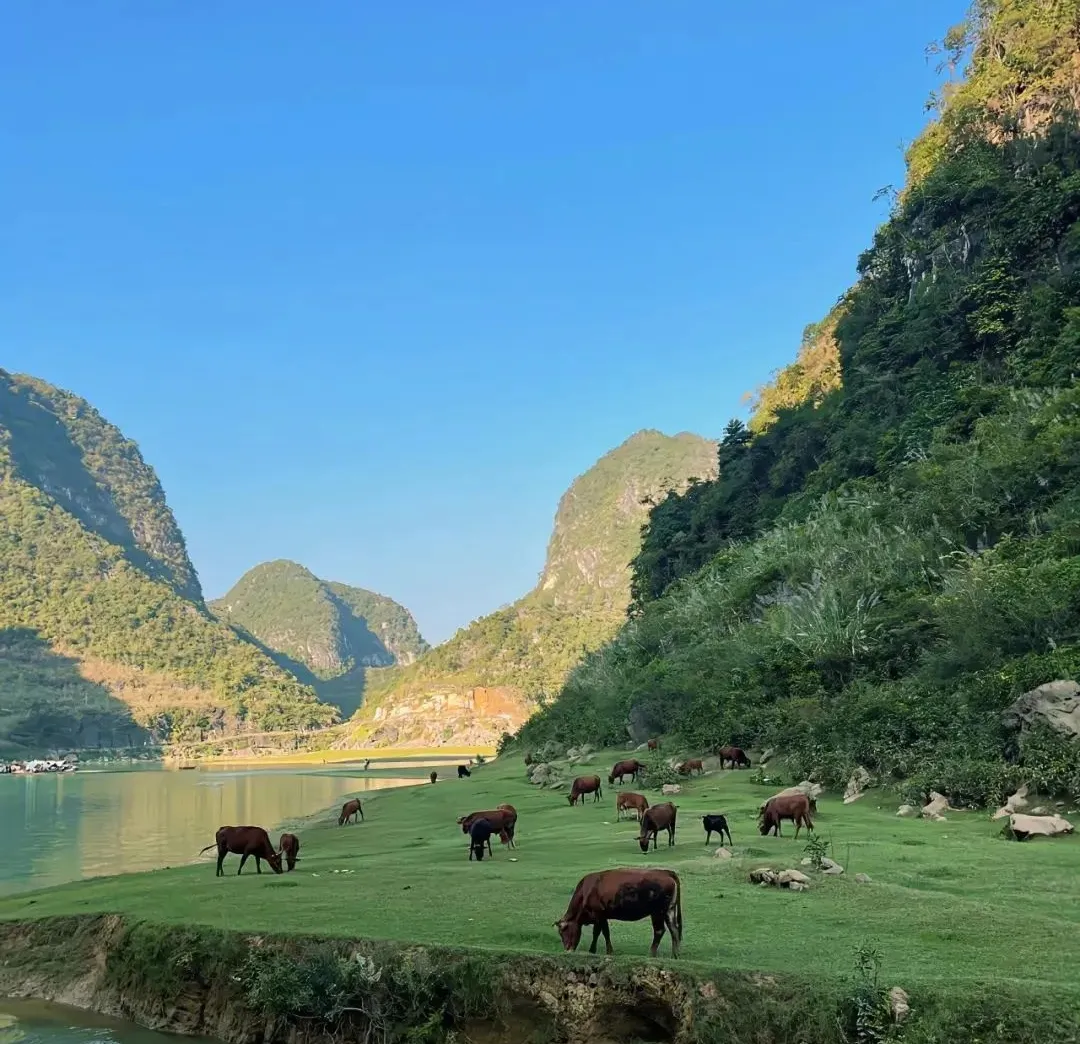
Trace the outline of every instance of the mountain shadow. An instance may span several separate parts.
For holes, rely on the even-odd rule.
[[[40,635],[30,628],[0,628],[0,756],[9,758],[34,756],[52,750],[142,747],[153,741],[151,735],[134,721],[127,706],[100,684],[87,680],[80,674],[76,660],[56,653]]]

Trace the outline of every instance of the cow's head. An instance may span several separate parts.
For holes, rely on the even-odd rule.
[[[283,873],[280,853],[271,852],[271,855],[266,856],[266,860],[277,875]]]
[[[570,805],[575,805],[577,795],[575,793],[571,793],[568,797],[568,801]]]
[[[609,780],[609,785],[613,785],[615,781],[615,777],[616,778],[614,773],[610,773],[608,778]]]
[[[637,840],[639,844],[640,848],[643,853],[647,853],[649,848],[650,839],[650,835],[643,833]]]
[[[576,921],[569,921],[564,919],[554,923],[559,932],[562,940],[564,950],[569,951],[576,950],[580,942],[581,936],[581,924]]]

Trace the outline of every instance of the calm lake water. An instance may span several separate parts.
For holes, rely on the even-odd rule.
[[[0,775],[0,820],[5,835],[0,850],[0,895],[89,877],[151,869],[193,862],[202,847],[212,843],[219,825],[263,825],[277,842],[276,828],[328,808],[346,797],[388,787],[420,783],[416,778],[381,778],[340,769],[325,771],[302,767],[273,769],[232,770],[205,768],[181,772],[157,767],[114,770],[84,769],[68,774]]]
[[[111,1019],[76,1009],[34,1001],[16,1001],[0,997],[0,1044],[178,1044],[181,1038],[145,1030],[135,1024]]]

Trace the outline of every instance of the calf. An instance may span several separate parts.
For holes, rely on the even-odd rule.
[[[695,771],[700,774],[704,772],[702,759],[690,759],[679,765],[677,770],[679,774],[686,775],[692,775]]]
[[[469,860],[473,861],[474,856],[477,861],[482,861],[484,856],[485,843],[489,853],[493,856],[490,843],[490,837],[495,829],[488,819],[476,819],[471,824],[469,828],[470,845],[469,850]]]
[[[607,955],[613,954],[609,931],[609,920],[638,921],[648,917],[652,920],[654,934],[649,955],[655,957],[665,929],[670,933],[673,957],[678,957],[683,929],[680,880],[673,871],[659,869],[614,869],[585,875],[578,883],[563,918],[555,923],[566,951],[576,950],[580,942],[583,925],[593,925],[593,936],[589,951],[595,955],[599,936],[603,934]]]
[[[659,749],[659,739],[650,739],[647,743],[647,749],[650,751],[654,751]]]
[[[254,855],[256,862],[257,873],[261,874],[261,860],[265,859],[276,874],[282,873],[281,858],[274,850],[266,829],[255,826],[222,826],[216,832],[215,843],[205,847],[200,851],[200,855],[216,846],[218,853],[216,876],[223,876],[223,860],[228,853],[239,854],[241,858],[237,873],[239,875],[248,858]]]
[[[731,762],[731,769],[747,767],[751,766],[750,759],[741,748],[734,746],[729,746],[721,748],[717,752],[717,756],[719,757],[722,770],[727,762]]]
[[[278,852],[279,857],[284,854],[286,861],[287,870],[291,872],[295,867],[298,856],[300,845],[299,839],[294,834],[288,833],[283,833],[280,838]]]
[[[609,775],[609,784],[615,784],[616,780],[621,784],[625,776],[629,775],[633,781],[637,781],[638,774],[644,767],[636,758],[617,762]]]
[[[601,780],[599,776],[583,777],[575,778],[572,784],[571,792],[568,798],[569,803],[572,807],[577,804],[580,797],[584,806],[584,795],[594,793],[594,803],[602,799]]]
[[[636,818],[640,821],[641,817],[649,807],[647,799],[641,794],[630,792],[622,792],[617,795],[617,820],[621,820],[623,812],[629,810],[636,813]]]
[[[466,765],[459,765],[457,768],[457,774],[459,779],[469,777],[472,775],[469,769]]]
[[[515,836],[517,816],[516,809],[510,805],[501,805],[497,809],[474,812],[459,818],[457,822],[462,827],[462,832],[468,834],[474,822],[484,820],[490,824],[494,833],[498,833],[501,841],[511,847],[516,848]],[[488,842],[490,852],[490,839]]]
[[[357,815],[361,821],[364,817],[359,799],[354,798],[346,802],[343,806],[338,820],[339,826],[351,821],[355,823]]]
[[[675,837],[677,810],[675,805],[669,802],[651,806],[641,817],[641,833],[637,840],[643,853],[648,853],[650,840],[655,851],[657,847],[657,835],[660,830],[667,830],[669,836],[668,847],[675,845]]]
[[[433,770],[430,774],[430,783],[435,784],[437,780],[437,772]]]
[[[796,827],[796,840],[803,825],[811,833],[814,829],[810,814],[809,798],[803,793],[773,797],[764,804],[759,813],[759,828],[762,836],[766,836],[772,831],[777,836],[781,836],[781,820],[788,819],[793,821]]]
[[[702,816],[703,825],[706,832],[705,844],[708,846],[712,832],[719,833],[721,845],[723,842],[725,833],[727,834],[728,844],[732,844],[732,841],[727,821],[725,816],[721,814],[707,815]]]

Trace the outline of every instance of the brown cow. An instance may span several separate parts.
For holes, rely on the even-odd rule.
[[[572,788],[568,799],[571,806],[575,806],[580,797],[584,806],[584,796],[589,793],[594,793],[594,803],[602,799],[601,780],[599,776],[576,777],[572,784]]]
[[[589,952],[595,954],[599,937],[603,933],[607,955],[613,954],[609,931],[609,920],[637,921],[650,917],[653,925],[653,938],[649,955],[655,957],[666,927],[671,937],[673,958],[678,956],[683,928],[680,879],[673,871],[660,869],[614,869],[585,875],[578,883],[563,918],[556,922],[565,951],[576,950],[580,942],[583,925],[593,925],[593,936]]]
[[[498,833],[502,843],[516,848],[515,836],[517,813],[513,806],[506,804],[494,810],[477,811],[461,817],[457,821],[465,834],[469,834],[473,823],[482,820],[488,821],[492,828],[492,832]],[[488,836],[487,842],[490,853],[490,840]]]
[[[357,814],[361,820],[365,819],[359,799],[354,798],[346,802],[343,806],[338,820],[339,826],[344,824],[349,821],[355,822]]]
[[[645,766],[640,762],[635,759],[621,761],[616,763],[609,775],[609,784],[614,784],[617,778],[620,785],[622,784],[624,777],[628,775],[636,782],[638,774]]]
[[[649,807],[649,803],[644,795],[631,792],[622,792],[617,795],[617,820],[622,819],[622,813],[627,810],[636,812],[636,818],[640,821],[641,817]]]
[[[675,845],[675,837],[677,809],[671,802],[651,806],[643,815],[641,819],[641,832],[638,840],[642,853],[647,853],[651,841],[654,851],[657,847],[657,836],[659,831],[666,829],[669,835],[669,847]]]
[[[264,828],[255,826],[222,826],[216,832],[215,843],[207,846],[199,852],[200,856],[216,846],[218,853],[216,876],[223,876],[223,861],[227,854],[239,854],[241,859],[237,874],[239,875],[249,856],[255,856],[257,872],[261,874],[261,860],[265,859],[276,874],[282,873],[281,858],[274,850],[268,834]]]
[[[430,774],[430,783],[435,784],[437,780],[437,772],[433,770]]]
[[[288,833],[283,833],[280,838],[278,852],[279,857],[284,854],[288,871],[294,870],[300,847],[299,839],[294,834]]]
[[[659,749],[659,739],[650,739],[647,743],[647,750],[654,751]]]
[[[700,774],[704,771],[702,759],[690,759],[679,765],[677,769],[678,773],[684,775],[692,775],[695,770]]]
[[[751,767],[751,762],[749,758],[741,748],[734,746],[729,746],[718,749],[717,753],[723,770],[726,762],[731,762],[731,769],[747,767]]]
[[[810,816],[809,799],[804,793],[772,797],[762,807],[759,813],[760,820],[759,825],[761,835],[766,836],[773,830],[776,836],[781,836],[781,820],[786,819],[792,820],[796,827],[796,840],[803,825],[810,832],[814,832],[814,827]]]

